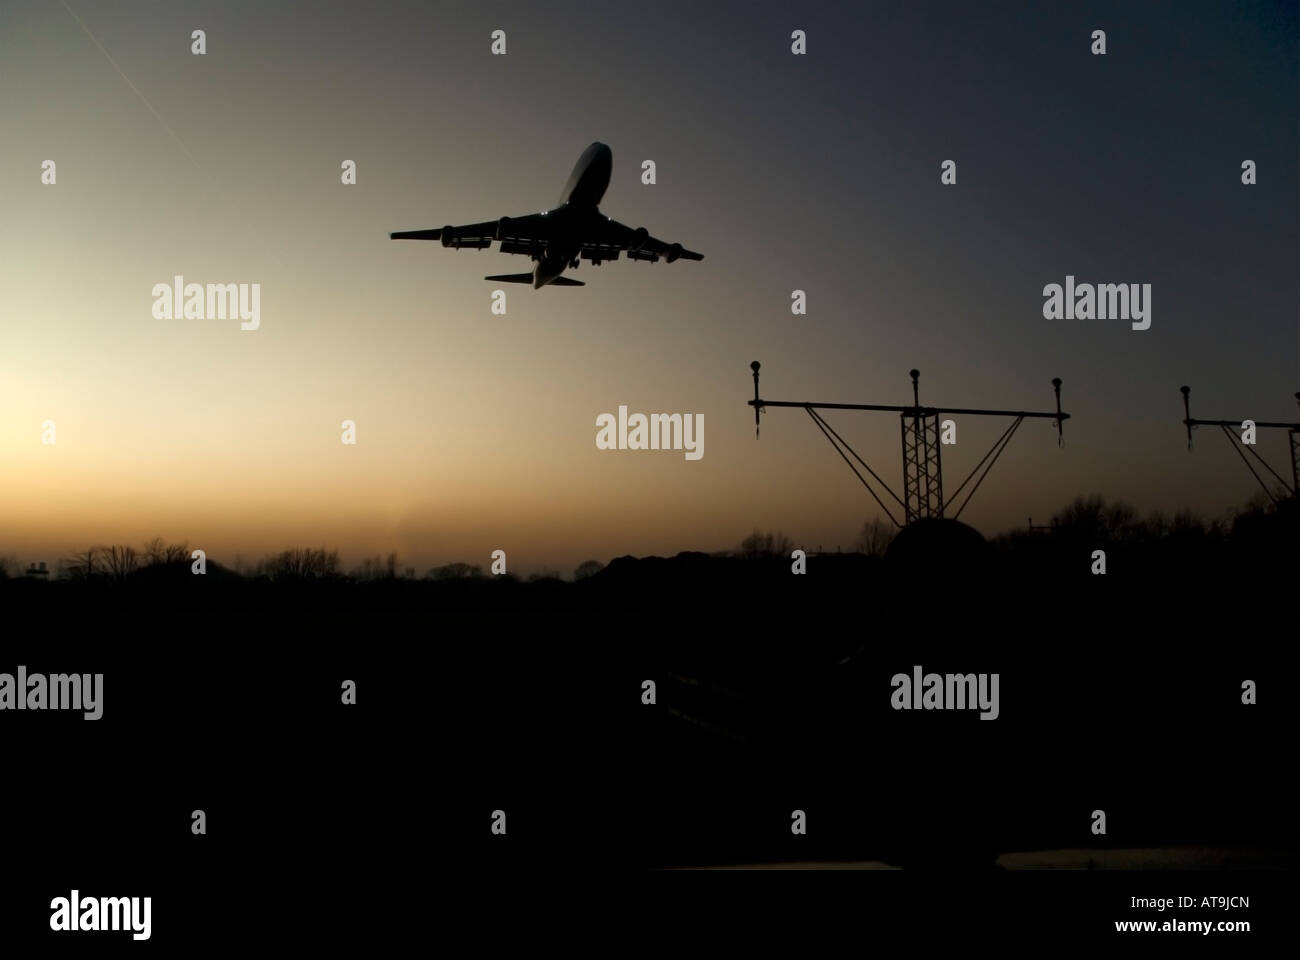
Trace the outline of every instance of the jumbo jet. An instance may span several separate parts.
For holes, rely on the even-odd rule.
[[[484,249],[499,241],[501,253],[527,255],[536,263],[531,273],[487,276],[485,280],[515,283],[532,283],[534,290],[546,285],[581,286],[585,283],[561,275],[568,268],[578,268],[581,259],[590,260],[593,266],[616,259],[625,251],[629,259],[657,262],[661,257],[671,264],[679,259],[701,261],[703,255],[683,248],[679,243],[669,244],[652,237],[644,227],[632,229],[601,213],[598,206],[610,182],[613,155],[609,147],[598,142],[591,144],[580,157],[562,193],[558,207],[539,213],[461,226],[390,233],[391,239],[438,240],[443,247]]]

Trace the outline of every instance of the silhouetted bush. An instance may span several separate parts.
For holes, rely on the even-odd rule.
[[[586,579],[598,573],[605,568],[603,564],[595,560],[589,560],[580,564],[576,569],[574,573],[574,580],[578,581]]]
[[[430,569],[426,575],[426,579],[443,580],[472,579],[483,577],[481,566],[462,562],[455,562]]]

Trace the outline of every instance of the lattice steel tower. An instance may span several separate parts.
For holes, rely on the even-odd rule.
[[[1019,426],[1027,418],[1048,418],[1054,421],[1059,437],[1063,437],[1063,421],[1069,417],[1060,407],[1061,379],[1052,379],[1056,400],[1056,412],[1043,412],[923,407],[919,401],[919,370],[910,370],[913,389],[913,404],[909,406],[773,401],[762,400],[759,391],[759,361],[750,364],[754,381],[754,399],[747,404],[754,407],[757,434],[761,414],[767,406],[803,408],[823,433],[894,524],[899,527],[920,519],[943,518],[948,508],[944,495],[941,458],[943,414],[1013,417],[1013,421],[952,495],[954,502],[978,472],[979,477],[953,515],[954,520],[960,515]],[[820,409],[842,409],[895,412],[899,413],[903,463],[903,494],[902,499],[880,478],[819,413]],[[901,524],[854,463],[854,459],[902,509],[903,519]]]
[[[939,412],[923,412],[919,403],[919,371],[913,368],[910,372],[914,394],[914,404],[910,413],[906,411],[900,414],[904,475],[904,500],[905,524],[917,519],[944,516],[939,428]]]

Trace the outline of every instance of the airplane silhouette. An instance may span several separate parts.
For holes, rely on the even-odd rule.
[[[440,240],[444,247],[481,249],[490,247],[493,241],[500,241],[500,253],[527,254],[536,264],[532,273],[487,276],[486,280],[532,284],[535,290],[545,285],[581,286],[585,283],[561,276],[566,268],[578,268],[581,259],[589,259],[594,267],[617,258],[625,250],[629,259],[656,262],[662,257],[670,264],[679,259],[702,260],[702,255],[685,249],[679,243],[669,244],[652,237],[644,227],[632,229],[602,214],[597,207],[608,186],[612,170],[612,153],[609,147],[599,142],[592,143],[580,157],[562,193],[559,207],[539,213],[461,226],[390,233],[391,239]]]

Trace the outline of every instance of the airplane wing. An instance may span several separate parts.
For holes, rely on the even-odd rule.
[[[404,239],[440,241],[444,247],[480,249],[490,247],[494,241],[501,241],[501,253],[530,254],[541,252],[550,236],[547,218],[540,213],[517,217],[507,217],[492,221],[458,226],[447,226],[437,229],[394,232],[390,234],[390,239]]]
[[[437,229],[396,232],[390,234],[391,239],[406,239],[440,241],[444,247],[480,249],[486,248],[499,240],[501,252],[534,256],[542,253],[552,234],[547,216],[542,213],[458,226],[447,226]],[[629,259],[657,262],[661,258],[672,264],[678,259],[703,260],[702,254],[685,249],[678,243],[669,244],[650,235],[644,228],[634,229],[611,219],[604,219],[584,241],[580,257],[597,262],[615,260],[625,251]]]
[[[619,252],[625,251],[629,259],[656,262],[662,257],[670,264],[678,259],[699,261],[703,259],[702,254],[685,249],[678,243],[669,244],[649,235],[645,228],[634,229],[609,218],[599,227],[591,241],[584,244],[582,257],[594,260],[607,260],[616,259]]]

